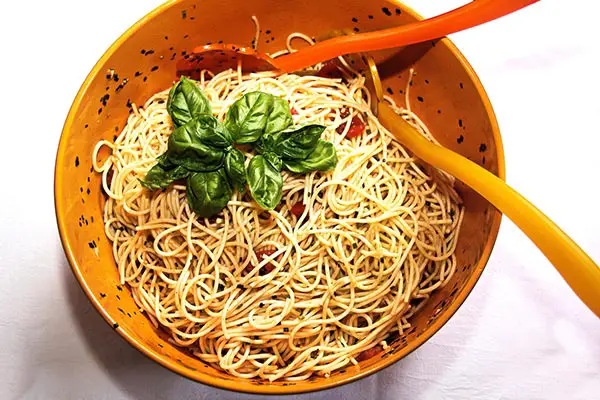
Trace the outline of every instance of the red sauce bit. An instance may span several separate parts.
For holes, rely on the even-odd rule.
[[[323,66],[316,74],[316,76],[320,77],[329,78],[342,78],[343,76],[341,71],[335,61],[327,61]]]
[[[276,250],[268,249],[263,250],[259,250],[255,253],[257,257],[259,263],[262,262],[265,257],[268,257],[274,254]],[[273,271],[275,267],[270,261],[260,269],[259,274],[261,275],[265,275]],[[245,271],[246,273],[250,273],[256,266],[250,263],[246,266]]]
[[[374,347],[366,350],[360,353],[356,358],[357,362],[365,361],[375,356],[381,352],[382,350],[379,345]]]
[[[351,139],[359,136],[364,133],[366,127],[362,120],[358,116],[354,116],[351,122],[348,132],[345,137]],[[336,130],[339,134],[343,134],[345,128],[345,124],[341,124]]]
[[[298,112],[293,106],[290,111],[292,115],[298,115]]]
[[[291,208],[291,213],[297,217],[299,217],[304,213],[305,209],[305,204],[304,204],[300,202],[296,202]]]

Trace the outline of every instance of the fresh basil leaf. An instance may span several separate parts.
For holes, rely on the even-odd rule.
[[[282,197],[283,179],[279,171],[274,168],[261,154],[252,158],[247,169],[247,178],[252,196],[259,206],[265,209],[270,210],[274,209],[280,202]]]
[[[253,143],[257,141],[265,131],[269,116],[273,110],[274,106],[274,96],[261,92],[252,92],[246,94],[229,108],[225,121],[225,126],[231,133],[233,138],[236,143],[243,144]]]
[[[158,165],[160,165],[164,168],[167,169],[171,169],[175,167],[176,165],[169,161],[168,157],[166,152],[162,154],[156,159]]]
[[[232,149],[225,157],[225,169],[228,176],[233,185],[234,188],[241,192],[243,191],[246,182],[245,165],[245,158],[244,154],[240,151],[236,149]]]
[[[277,147],[277,143],[279,142],[283,132],[264,134],[255,145],[256,151],[260,154],[264,154],[268,152],[276,152]]]
[[[278,97],[274,97],[273,109],[268,118],[267,124],[265,128],[265,134],[270,134],[279,132],[283,131],[292,125],[293,121],[288,101]]]
[[[213,114],[208,100],[197,86],[194,81],[184,77],[181,77],[180,81],[175,84],[170,91],[167,103],[167,109],[176,127],[184,125],[196,116],[203,114]]]
[[[186,124],[188,132],[198,137],[201,142],[207,145],[218,148],[229,148],[233,143],[231,135],[223,125],[219,123],[217,119],[211,115],[204,114],[194,118]]]
[[[233,190],[223,168],[216,171],[195,173],[188,178],[187,185],[187,195],[188,203],[197,216],[202,217],[209,217],[218,213],[225,208],[233,193]]]
[[[284,168],[291,172],[298,173],[305,173],[315,171],[327,171],[333,169],[337,163],[337,156],[334,144],[320,139],[314,150],[305,160],[283,160]]]
[[[176,129],[169,138],[167,154],[168,160],[172,164],[183,166],[192,171],[197,172],[201,172],[214,171],[222,167],[223,163],[224,154],[223,150],[206,144],[202,142],[202,138],[210,134],[199,128],[200,123],[195,123],[196,119],[189,123]]]
[[[308,125],[291,132],[284,132],[283,135],[275,145],[277,154],[279,154],[283,159],[292,160],[302,160],[307,158],[312,153],[319,142],[321,136],[325,129],[325,126],[319,125]]]
[[[160,161],[148,171],[144,179],[140,181],[143,186],[150,190],[154,190],[163,189],[169,186],[173,182],[177,180],[186,178],[191,174],[188,170],[182,166],[175,166],[170,168],[163,166]]]
[[[281,159],[277,154],[273,152],[268,151],[263,154],[263,155],[268,162],[278,171],[281,171],[283,163]]]

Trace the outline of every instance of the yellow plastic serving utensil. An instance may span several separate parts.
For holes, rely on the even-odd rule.
[[[382,86],[374,60],[367,56],[368,70],[372,75],[367,77],[377,100],[375,108],[380,122],[404,145],[417,157],[431,165],[449,173],[476,191],[516,224],[534,243],[555,267],[572,289],[596,316],[600,317],[600,268],[576,243],[551,220],[525,198],[499,178],[470,160],[450,150],[429,141],[384,102]]]

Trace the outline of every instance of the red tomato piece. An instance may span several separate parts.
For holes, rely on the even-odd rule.
[[[292,115],[298,115],[298,112],[293,106],[290,111]]]
[[[264,275],[266,275],[272,272],[275,268],[275,266],[270,263],[268,263],[263,267],[261,268],[259,272],[261,276]]]
[[[360,353],[356,358],[357,361],[362,362],[360,361],[365,361],[373,357],[379,353],[380,353],[382,349],[381,350],[380,346],[376,346],[374,347],[366,350]]]
[[[343,76],[340,70],[335,61],[327,61],[323,66],[316,74],[316,76],[327,78],[342,78]]]
[[[346,133],[346,138],[351,139],[359,136],[364,133],[366,127],[362,120],[356,116],[354,116],[351,122],[350,127],[347,134]],[[343,134],[344,129],[346,124],[341,124],[336,130],[339,134]]]
[[[275,253],[275,250],[269,249],[259,250],[255,253],[257,257],[259,264],[266,257],[268,257]],[[260,269],[259,274],[261,275],[265,275],[273,271],[275,267],[270,261]],[[255,267],[255,265],[249,264],[245,269],[245,273],[250,273]]]
[[[303,203],[299,202],[296,202],[291,208],[291,213],[297,217],[299,217],[303,214],[305,210],[305,206]]]

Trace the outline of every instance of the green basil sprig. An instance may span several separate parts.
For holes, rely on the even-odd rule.
[[[170,90],[167,109],[176,128],[169,138],[167,151],[157,158],[157,164],[150,169],[142,182],[143,186],[150,190],[164,189],[175,181],[186,179],[188,204],[198,216],[209,217],[218,213],[225,207],[233,194],[234,190],[243,193],[248,182],[251,195],[260,207],[273,210],[281,200],[283,184],[282,169],[297,173],[307,173],[313,171],[326,171],[335,167],[337,160],[334,144],[320,139],[326,127],[318,125],[309,125],[287,131],[293,124],[291,112],[287,101],[267,93],[255,92],[246,94],[229,108],[223,125],[214,117],[208,100],[195,81],[183,77]],[[246,156],[236,148],[235,144],[250,144],[259,154],[252,158],[246,167]]]

